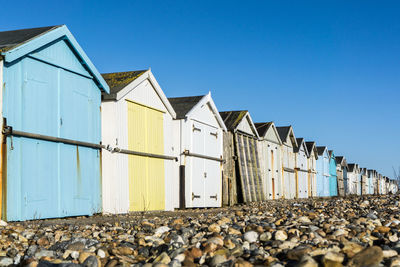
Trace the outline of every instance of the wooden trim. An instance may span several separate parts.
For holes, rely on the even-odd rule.
[[[167,111],[163,111],[159,109],[152,107],[146,105],[135,101],[129,99],[125,99],[125,101],[139,105],[153,110],[160,112],[165,114],[166,112]]]

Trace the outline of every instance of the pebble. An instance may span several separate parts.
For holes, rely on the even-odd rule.
[[[343,265],[356,266],[400,266],[400,245],[399,241],[400,221],[399,211],[400,195],[390,196],[353,196],[344,198],[322,199],[278,200],[261,203],[242,204],[227,208],[181,210],[174,212],[148,212],[139,214],[117,215],[97,215],[90,217],[84,217],[26,222],[22,223],[13,222],[1,224],[0,239],[0,266],[12,264],[31,267],[104,266],[110,267],[139,266],[147,267],[220,266],[248,267],[253,266],[310,266],[339,267]]]
[[[249,231],[244,234],[244,240],[249,241],[247,242],[252,243],[257,242],[258,238],[258,233],[254,231]]]
[[[275,232],[274,236],[275,240],[285,241],[288,237],[287,233],[286,232],[282,230],[279,230]]]

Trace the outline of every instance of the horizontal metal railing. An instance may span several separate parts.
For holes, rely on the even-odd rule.
[[[190,153],[190,151],[189,150],[185,150],[183,153],[183,155],[188,156],[201,158],[206,159],[212,160],[220,162],[224,162],[224,159],[220,158],[213,157],[205,155],[194,153]]]

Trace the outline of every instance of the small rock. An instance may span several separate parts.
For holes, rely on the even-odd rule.
[[[396,250],[383,250],[382,252],[383,254],[383,258],[389,258],[396,257],[398,254]]]
[[[13,259],[8,257],[4,257],[0,259],[0,266],[8,266],[13,264]]]
[[[4,227],[8,225],[8,223],[2,220],[0,220],[0,226]]]
[[[389,232],[391,228],[390,227],[382,226],[378,226],[374,229],[381,233],[387,233]]]
[[[289,251],[288,251],[287,255],[288,259],[297,261],[301,260],[303,256],[307,255],[311,250],[311,248],[307,247],[298,247]]]
[[[106,252],[105,254],[104,250],[100,249],[98,249],[97,254],[100,258],[105,258],[106,256]]]
[[[153,262],[153,263],[157,263],[168,264],[172,261],[171,260],[167,253],[164,252],[160,254]]]
[[[303,224],[307,224],[312,222],[311,221],[308,217],[304,216],[300,217],[296,220],[299,222]]]
[[[49,250],[41,250],[35,253],[35,258],[40,259],[43,257],[47,257],[51,258],[54,257],[54,252]]]
[[[273,235],[269,232],[265,232],[261,234],[259,238],[261,240],[259,241],[265,242],[271,240],[272,236]]]
[[[249,231],[244,234],[244,240],[248,241],[249,243],[253,243],[257,242],[258,238],[258,233],[254,231]]]
[[[376,246],[372,246],[374,247],[369,247],[356,254],[351,260],[349,263],[349,266],[359,267],[370,266],[375,266],[379,264],[382,261],[383,257],[383,253],[381,248]]]
[[[227,261],[227,259],[225,255],[214,255],[216,256],[212,257],[211,262],[210,260],[209,266],[214,267],[218,266],[223,263]]]
[[[72,258],[76,260],[79,258],[80,253],[77,251],[71,251],[70,255],[71,257]]]
[[[222,230],[221,229],[219,225],[215,223],[211,224],[208,228],[208,230],[209,232],[218,233]]]
[[[275,232],[274,236],[275,240],[285,241],[288,237],[286,232],[282,230],[279,230]]]
[[[160,227],[155,230],[155,234],[157,235],[161,235],[171,230],[170,229],[168,226],[162,226]]]
[[[306,255],[307,256],[304,256],[301,260],[296,266],[299,267],[318,267],[318,263],[311,257]]]

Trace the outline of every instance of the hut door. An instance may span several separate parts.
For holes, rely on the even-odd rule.
[[[221,176],[222,172],[221,167],[221,163],[217,161],[205,159],[205,172],[207,173],[207,177],[205,177],[205,207],[219,207],[219,203],[221,202]],[[216,128],[206,125],[203,126],[205,137],[205,155],[216,158],[220,158],[220,152],[222,137],[218,132]]]
[[[271,166],[272,182],[272,199],[275,199],[275,178],[274,161],[274,154],[272,149],[271,152],[271,161],[270,166]]]
[[[191,157],[190,159],[192,166],[191,171],[191,193],[192,207],[205,207],[205,181],[209,175],[205,168],[205,159],[197,157]],[[192,142],[192,147],[193,153],[204,155],[205,153],[205,130],[202,124],[197,122],[193,122],[192,131],[193,135]]]
[[[165,206],[165,197],[164,160],[155,158],[129,155],[129,189],[130,211],[164,210]],[[128,108],[128,145],[130,150],[156,154],[164,154],[163,113],[154,109],[131,102],[127,102]]]

